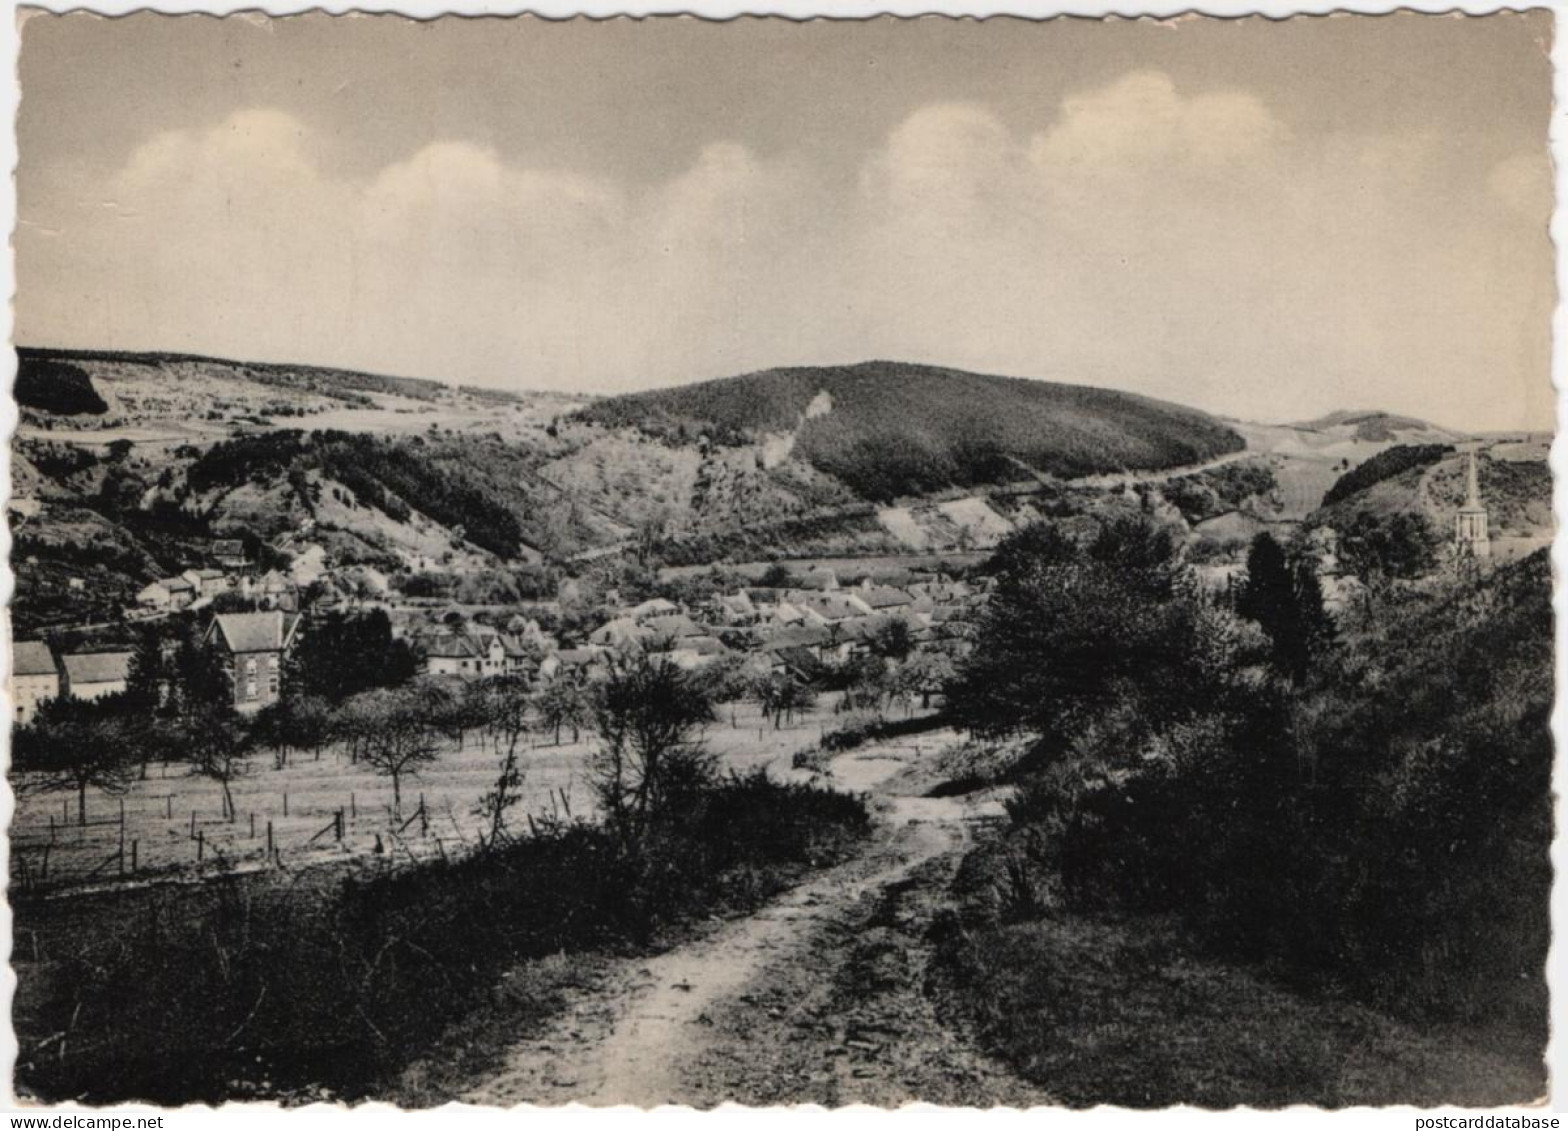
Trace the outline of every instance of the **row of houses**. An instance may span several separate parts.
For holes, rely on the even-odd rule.
[[[202,641],[215,650],[231,684],[236,709],[252,712],[279,700],[284,659],[294,643],[301,623],[300,615],[273,610],[216,615],[206,629]],[[44,641],[18,641],[12,647],[12,699],[17,722],[29,723],[44,703],[57,698],[94,700],[126,691],[134,654],[127,650],[57,653]]]
[[[986,583],[954,581],[941,577],[897,587],[866,582],[854,587],[841,587],[830,571],[815,571],[806,578],[812,585],[793,584],[788,588],[748,587],[717,594],[689,609],[662,597],[616,608],[608,620],[590,634],[582,648],[561,650],[540,666],[538,675],[551,679],[562,670],[584,676],[603,666],[611,655],[636,651],[660,656],[689,670],[736,655],[753,661],[756,667],[811,678],[826,664],[840,664],[871,651],[893,623],[900,624],[911,647],[961,654],[968,647],[968,625],[987,598]]]
[[[746,587],[718,594],[689,608],[663,597],[611,607],[609,617],[578,647],[563,647],[533,620],[517,615],[501,627],[471,622],[452,609],[431,621],[429,611],[391,610],[395,633],[413,644],[426,674],[475,679],[506,675],[544,681],[562,678],[585,682],[607,666],[613,656],[636,652],[660,656],[688,670],[741,655],[760,668],[811,678],[824,664],[843,663],[874,648],[891,626],[900,625],[911,647],[961,653],[967,646],[967,626],[987,597],[986,584],[937,578],[896,587],[868,582],[846,588],[820,570],[790,587]],[[284,575],[266,575],[246,581],[240,590],[269,606],[253,612],[217,613],[201,638],[215,651],[230,681],[236,709],[250,713],[279,699],[284,665],[305,623],[292,599],[298,589]],[[18,721],[29,722],[41,704],[58,696],[92,700],[126,690],[133,654],[126,650],[56,654],[42,641],[25,641],[13,648],[13,697]],[[201,593],[183,608],[231,583],[220,570],[194,570],[159,584],[174,602],[182,592]]]
[[[17,722],[28,723],[45,702],[61,697],[90,700],[125,691],[132,655],[129,651],[73,653],[56,656],[52,649],[43,641],[22,641],[14,643],[12,654],[12,696]]]

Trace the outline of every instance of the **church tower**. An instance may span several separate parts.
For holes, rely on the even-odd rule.
[[[1456,550],[1462,556],[1478,558],[1489,558],[1491,550],[1488,527],[1488,514],[1481,500],[1475,449],[1471,448],[1468,453],[1466,473],[1466,501],[1456,516],[1455,535]]]

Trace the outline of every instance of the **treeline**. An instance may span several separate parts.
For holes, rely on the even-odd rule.
[[[1324,496],[1323,505],[1328,506],[1343,500],[1378,483],[1396,476],[1413,468],[1430,466],[1454,451],[1453,445],[1430,444],[1426,445],[1397,445],[1377,454],[1339,477]]]
[[[101,415],[107,411],[107,404],[94,387],[90,375],[79,366],[59,360],[24,355],[20,356],[18,370],[13,389],[13,395],[19,406],[62,415]]]
[[[1544,552],[1486,577],[1383,586],[1337,622],[1325,612],[1313,569],[1263,534],[1255,543],[1233,608],[1196,588],[1168,535],[1143,523],[1118,523],[1084,545],[1037,526],[1012,536],[997,555],[998,586],[977,633],[975,650],[949,689],[949,712],[976,734],[1027,740],[1001,854],[999,921],[1020,922],[1063,913],[1176,915],[1214,953],[1262,964],[1315,993],[1326,986],[1402,1015],[1505,1023],[1545,1038],[1544,962],[1549,935],[1553,666],[1550,568]]]

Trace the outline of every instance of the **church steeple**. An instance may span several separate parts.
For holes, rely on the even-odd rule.
[[[1481,504],[1479,490],[1478,471],[1474,448],[1468,452],[1467,471],[1467,494],[1464,510],[1480,510],[1484,509]]]
[[[1471,447],[1467,453],[1466,482],[1466,501],[1456,516],[1455,533],[1456,550],[1460,555],[1481,558],[1490,558],[1490,545],[1488,525],[1488,514],[1480,495],[1478,468],[1475,448]]]

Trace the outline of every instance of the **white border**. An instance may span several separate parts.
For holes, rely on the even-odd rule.
[[[883,15],[1146,17],[1167,18],[1189,13],[1220,17],[1346,14],[1373,15],[1402,11],[1481,15],[1506,10],[1549,9],[1554,13],[1554,102],[1550,134],[1557,175],[1557,208],[1551,230],[1557,249],[1558,304],[1554,317],[1553,382],[1558,394],[1558,437],[1550,459],[1556,482],[1554,510],[1560,533],[1553,549],[1558,701],[1554,710],[1556,814],[1559,831],[1568,817],[1565,736],[1568,732],[1568,593],[1562,582],[1568,573],[1568,494],[1561,487],[1568,470],[1568,447],[1562,436],[1568,421],[1568,362],[1562,345],[1568,338],[1568,261],[1561,251],[1568,242],[1568,119],[1568,0],[1529,3],[1327,2],[1323,0],[1187,3],[1110,3],[1082,0],[987,3],[966,0],[756,0],[742,4],[717,0],[624,0],[620,3],[573,3],[562,0],[509,4],[468,0],[301,4],[187,0],[103,0],[88,4],[45,2],[25,5],[55,12],[86,10],[114,17],[150,8],[168,14],[249,12],[277,16],[315,11],[393,13],[426,19],[445,14],[500,16],[529,13],[550,18],[689,14],[718,20],[749,16],[861,19]],[[180,1129],[219,1120],[228,1125],[254,1126],[287,1118],[293,1126],[311,1129],[415,1121],[424,1126],[456,1116],[468,1127],[515,1128],[519,1119],[550,1126],[644,1119],[663,1126],[693,1118],[766,1126],[825,1113],[819,1108],[749,1110],[728,1107],[704,1116],[671,1107],[646,1114],[624,1109],[590,1111],[581,1107],[492,1109],[449,1107],[432,1112],[402,1113],[386,1105],[372,1104],[350,1111],[319,1106],[283,1114],[274,1105],[227,1106],[220,1111],[193,1107],[165,1112],[165,1127]],[[859,1126],[899,1122],[982,1118],[991,1126],[1018,1126],[1041,1119],[1093,1120],[1098,1127],[1135,1125],[1154,1118],[1176,1128],[1267,1119],[1295,1127],[1331,1119],[1344,1126],[1414,1129],[1417,1115],[1441,1115],[1406,1107],[1330,1113],[1300,1107],[1266,1115],[1246,1108],[1220,1114],[1184,1108],[1148,1114],[1101,1108],[1084,1114],[1041,1108],[1031,1113],[955,1111],[924,1105],[892,1113],[861,1107],[836,1110],[829,1118]],[[1568,1112],[1568,1004],[1568,949],[1555,931],[1547,970],[1552,991],[1553,1036],[1547,1052],[1553,1091],[1544,1107],[1497,1113],[1541,1117]],[[0,1010],[0,1112],[91,1113],[75,1105],[19,1110],[10,1083],[17,1045],[8,1020],[16,982],[9,965],[11,921],[8,905],[0,907]],[[14,124],[19,101],[15,62],[20,44],[17,0],[5,0],[8,18],[0,21],[0,56],[9,61],[12,79],[0,87],[0,118]],[[0,264],[0,338],[10,342],[13,328],[14,262],[9,253]],[[0,435],[6,438],[6,454],[0,457],[0,499],[10,499],[9,438],[17,423],[14,402],[0,398]],[[13,589],[9,529],[0,522],[0,601],[8,605]],[[0,211],[9,234],[16,224],[14,178],[0,178]],[[1568,929],[1568,889],[1559,881],[1552,896],[1553,926]],[[14,127],[0,131],[0,164],[15,173],[17,154]],[[1568,873],[1568,851],[1560,834],[1551,855],[1559,876]],[[0,375],[8,388],[15,375],[15,354],[0,351]],[[9,787],[0,782],[0,820],[9,825],[13,805]],[[0,639],[0,689],[9,684],[9,648]],[[159,1108],[125,1107],[101,1110],[99,1114],[159,1113]],[[8,874],[8,846],[0,846],[0,879]],[[9,717],[10,703],[0,691],[0,718]],[[0,637],[9,638],[8,617],[0,620]],[[0,748],[8,757],[8,735],[0,730]],[[1448,1110],[1450,1116],[1474,1116],[1482,1112]]]

